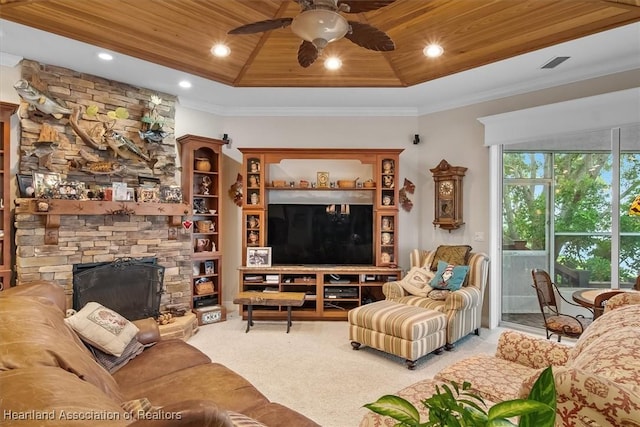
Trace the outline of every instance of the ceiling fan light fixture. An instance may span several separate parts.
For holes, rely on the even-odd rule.
[[[219,44],[215,44],[211,49],[211,53],[215,56],[218,57],[225,57],[229,55],[230,53],[230,48],[226,45],[221,43],[217,43]]]
[[[347,33],[349,29],[349,25],[346,19],[338,13],[329,10],[317,9],[313,9],[302,12],[294,18],[291,24],[291,28],[294,34],[302,39],[313,43],[320,50],[329,43],[343,38]]]
[[[444,49],[438,44],[433,43],[428,45],[423,49],[423,54],[427,57],[431,58],[435,58],[440,56],[444,53]]]

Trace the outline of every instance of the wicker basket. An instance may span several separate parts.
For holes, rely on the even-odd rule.
[[[212,221],[208,220],[197,220],[199,221],[195,221],[197,229],[200,232],[207,232],[211,231],[212,223]]]
[[[341,188],[355,188],[356,186],[356,180],[338,180],[337,183],[338,187]]]
[[[213,286],[213,282],[209,281],[204,281],[206,282],[195,283],[194,286],[195,294],[198,295],[212,294],[214,291]]]

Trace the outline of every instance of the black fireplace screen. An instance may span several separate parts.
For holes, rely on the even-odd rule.
[[[163,291],[164,267],[157,265],[155,258],[136,259],[128,258],[122,258],[110,263],[84,264],[74,265],[73,284],[73,303],[74,309],[78,310],[91,301],[97,302],[117,312],[130,321],[150,317],[157,317],[159,313],[160,299]]]

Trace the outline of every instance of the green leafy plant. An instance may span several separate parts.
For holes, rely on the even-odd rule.
[[[556,411],[556,389],[551,367],[547,367],[540,375],[533,386],[527,399],[517,399],[500,402],[486,410],[486,405],[483,399],[471,391],[471,384],[465,381],[461,386],[457,383],[452,381],[450,386],[446,384],[436,387],[436,394],[420,402],[429,410],[429,417],[427,422],[421,423],[419,413],[415,406],[404,398],[393,395],[386,395],[374,402],[363,406],[376,413],[393,418],[399,422],[395,427],[495,427],[510,426],[533,427],[553,427],[555,423]],[[513,417],[520,417],[517,425],[511,421]]]

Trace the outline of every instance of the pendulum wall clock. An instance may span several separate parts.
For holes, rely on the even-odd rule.
[[[463,218],[463,189],[462,180],[467,169],[466,167],[455,166],[451,166],[446,160],[442,160],[437,167],[430,170],[433,176],[435,185],[435,216],[433,222],[434,226],[438,226],[449,231],[459,228],[464,223]]]

